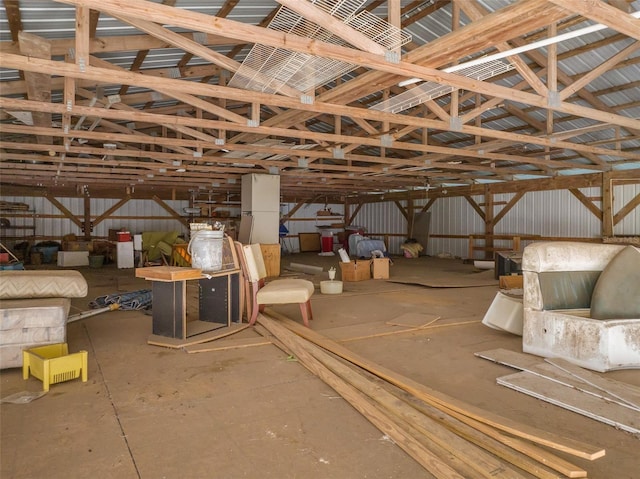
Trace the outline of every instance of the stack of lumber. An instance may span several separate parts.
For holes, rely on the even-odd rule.
[[[497,378],[499,384],[618,428],[636,434],[640,433],[640,388],[607,378],[577,366],[561,358],[548,358],[543,360],[535,356],[515,352],[503,349],[497,349],[476,353],[476,356],[520,370],[521,372]]]
[[[589,460],[604,456],[604,450],[571,438],[566,438],[497,416],[427,387],[364,358],[319,333],[304,327],[268,309],[266,315],[260,314],[257,321],[274,343],[327,383],[367,419],[391,439],[426,470],[425,477],[448,478],[559,478],[563,477],[578,478],[587,477],[587,472],[552,452],[548,448]]]

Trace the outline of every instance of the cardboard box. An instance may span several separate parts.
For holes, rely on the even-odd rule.
[[[371,261],[373,262],[372,267],[372,275],[373,279],[389,279],[389,272],[390,258],[375,258]]]
[[[499,289],[523,289],[523,275],[503,275],[499,277]]]
[[[91,241],[62,241],[62,249],[65,251],[92,251],[92,245]]]
[[[347,282],[353,282],[367,280],[371,279],[371,260],[353,260],[348,263],[340,262],[339,265],[340,265],[342,281]]]

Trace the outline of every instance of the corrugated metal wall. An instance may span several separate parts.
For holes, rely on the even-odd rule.
[[[627,236],[635,236],[640,235],[640,206],[637,205],[635,209],[613,228],[614,235]],[[622,207],[627,204],[638,195],[640,195],[640,184],[633,184],[631,185],[627,185],[614,187],[613,211],[614,215],[619,212]]]
[[[318,226],[330,226],[334,224],[344,224],[344,207],[340,204],[330,204],[324,205],[312,204],[301,206],[284,225],[290,231],[284,239],[284,246],[288,252],[300,252],[300,247],[298,237],[298,233],[318,233],[322,230]],[[282,203],[280,209],[282,215],[287,215],[296,205],[293,203]],[[331,209],[332,216],[317,216],[317,210]],[[337,243],[337,236],[333,241]],[[335,228],[336,233],[340,228]]]
[[[597,238],[601,236],[601,221],[592,213],[567,189],[526,193],[495,227],[494,235],[536,235],[563,238]],[[430,238],[426,250],[428,255],[448,254],[464,258],[468,256],[468,235],[484,234],[484,222],[464,197],[452,197],[437,199],[430,209],[431,213]],[[406,221],[393,202],[366,204],[353,220],[353,224],[364,226],[367,231],[376,235],[395,234],[399,236],[391,237],[387,247],[392,254],[401,254],[400,247],[407,233]],[[640,206],[636,208],[614,227],[614,234],[620,236],[640,236]],[[640,184],[614,186],[614,215],[640,193]],[[596,207],[601,208],[600,187],[579,189],[582,193],[593,201]],[[494,195],[494,215],[499,213],[514,194]],[[427,202],[427,198],[415,201],[415,210],[419,211]],[[510,248],[511,241],[496,241],[493,246]],[[479,195],[472,198],[478,204],[483,205],[484,197]],[[465,238],[438,238],[433,235],[460,236]],[[529,242],[523,240],[523,246]]]
[[[132,199],[117,210],[107,219],[96,225],[91,236],[107,238],[109,229],[116,229],[125,228],[134,234],[144,231],[172,231],[176,230],[187,234],[187,229],[156,202],[152,200],[140,200]],[[82,230],[47,199],[42,197],[1,197],[5,201],[27,204],[36,216],[35,222],[36,228],[35,233],[37,237],[60,238],[69,234],[74,234],[80,237],[84,235]],[[84,198],[56,198],[60,203],[82,222],[84,213]],[[120,200],[114,199],[90,198],[91,218],[96,219]],[[188,205],[188,201],[164,201],[167,205],[179,213]],[[29,219],[15,218],[15,225],[25,224]]]
[[[601,221],[592,213],[567,189],[526,193],[495,227],[495,235],[534,235],[563,238],[597,238],[601,236]],[[468,257],[468,235],[484,233],[484,222],[464,197],[439,198],[431,207],[430,239],[425,251],[430,255],[448,254],[464,258]],[[91,236],[107,238],[109,229],[125,228],[134,233],[145,231],[180,231],[183,235],[189,231],[155,201],[132,199],[114,212],[110,218],[95,226]],[[385,239],[390,254],[401,254],[400,246],[407,238],[407,221],[394,202],[365,204],[352,220],[351,225],[365,228],[367,235],[375,239]],[[285,225],[289,231],[286,246],[290,252],[299,252],[298,233],[320,232],[319,226],[329,226],[344,223],[344,209],[342,204],[310,204],[299,209]],[[68,234],[82,235],[82,231],[47,199],[40,197],[2,197],[3,201],[25,203],[35,212],[36,236],[59,238]],[[620,236],[640,236],[640,207],[636,206],[624,219],[614,226],[614,234]],[[614,215],[640,193],[640,184],[615,185],[613,205]],[[91,213],[94,219],[117,203],[117,199],[90,198]],[[60,203],[82,221],[84,211],[84,198],[59,198]],[[600,187],[580,189],[585,196],[593,201],[596,207],[601,208]],[[514,194],[494,195],[494,214],[498,214]],[[188,201],[166,201],[165,203],[179,213],[188,205]],[[34,218],[11,218],[12,225],[23,226],[31,224]],[[281,204],[281,212],[284,216],[296,206],[292,203]],[[317,216],[317,211],[329,207],[334,215],[327,217]],[[427,202],[427,198],[415,201],[415,211],[419,211]],[[497,240],[494,246],[509,247],[511,242]],[[477,203],[483,205],[484,197],[480,195],[472,198]],[[30,236],[31,230],[19,230]],[[406,208],[406,201],[401,201],[402,206]]]

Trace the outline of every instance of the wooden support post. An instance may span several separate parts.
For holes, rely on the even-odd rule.
[[[601,189],[602,193],[602,225],[601,229],[603,238],[614,236],[613,225],[613,198],[612,179],[610,173],[604,172],[602,175],[602,185]]]
[[[84,197],[84,218],[83,225],[84,240],[87,241],[91,240],[91,236],[93,227],[91,220],[91,212],[90,197],[88,193],[85,188]]]
[[[490,248],[494,248],[494,241],[493,237],[494,233],[494,214],[493,193],[488,185],[485,189],[485,232],[486,236],[485,243],[486,251],[485,249],[484,259],[489,260],[494,258]]]

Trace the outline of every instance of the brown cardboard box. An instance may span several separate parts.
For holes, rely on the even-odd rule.
[[[62,250],[67,251],[92,251],[92,241],[62,241]]]
[[[353,260],[348,263],[340,262],[341,273],[342,281],[347,282],[353,282],[367,280],[371,279],[371,260]]]
[[[503,276],[499,276],[499,289],[523,289],[523,275],[505,275]]]
[[[373,262],[372,267],[372,273],[373,279],[389,279],[389,268],[390,262],[389,258],[375,258],[371,261]]]

